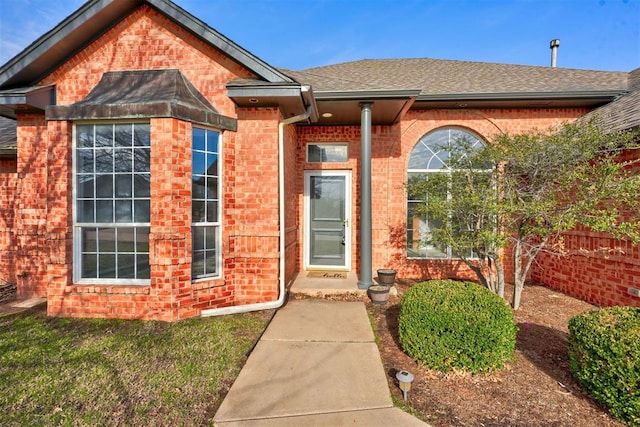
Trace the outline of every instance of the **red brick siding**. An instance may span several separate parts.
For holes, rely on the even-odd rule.
[[[298,161],[301,166],[297,171],[297,178],[299,189],[297,196],[298,208],[297,216],[299,221],[298,234],[298,256],[300,269],[304,264],[304,252],[307,242],[304,233],[304,170],[352,170],[352,202],[351,206],[352,216],[351,233],[350,237],[352,244],[351,258],[352,260],[351,271],[357,271],[359,262],[357,255],[358,229],[356,220],[359,216],[359,207],[357,201],[359,197],[359,176],[360,138],[360,126],[305,126],[298,128],[298,140],[297,145]],[[349,162],[341,163],[306,163],[306,148],[308,143],[333,143],[348,143]]]
[[[257,109],[238,109],[238,128],[233,156],[234,164],[227,166],[227,173],[233,174],[233,188],[229,188],[234,205],[225,211],[225,217],[231,217],[233,226],[229,226],[230,252],[234,258],[235,303],[239,305],[276,300],[278,295],[279,257],[279,211],[278,188],[278,124],[281,119],[281,115],[277,108]]]
[[[19,297],[47,296],[47,267],[50,247],[47,241],[46,229],[47,213],[47,184],[48,180],[47,167],[48,138],[46,122],[43,115],[21,115],[17,119],[17,147],[18,151],[17,166],[18,181],[15,202],[15,222],[16,244],[14,256]]]
[[[57,104],[62,105],[72,104],[83,99],[99,81],[103,73],[109,71],[155,69],[179,69],[216,108],[221,114],[235,116],[235,105],[226,95],[226,83],[235,78],[251,78],[255,76],[221,53],[202,42],[186,30],[167,19],[150,7],[143,5],[81,51],[43,80],[40,84],[56,84]]]
[[[73,204],[72,195],[72,122],[48,122],[47,132],[49,139],[47,146],[47,165],[42,165],[48,177],[47,186],[46,223],[46,246],[42,247],[43,253],[37,258],[42,262],[47,262],[47,276],[48,282],[42,286],[46,286],[48,302],[47,307],[48,313],[53,315],[64,312],[65,293],[73,273],[73,253],[72,208]],[[21,181],[21,185],[26,183]]]
[[[254,78],[253,74],[144,4],[45,78],[40,84],[55,84],[59,105],[70,105],[85,98],[106,71],[179,68],[222,114],[239,118],[238,131],[223,133],[222,277],[192,282],[190,276],[191,252],[191,125],[174,119],[151,119],[152,167],[151,281],[149,286],[77,286],[72,282],[72,122],[46,122],[43,115],[18,115],[18,156],[15,166],[0,162],[1,199],[4,223],[0,227],[0,267],[17,280],[19,296],[48,295],[50,315],[136,318],[171,320],[197,315],[202,309],[269,301],[278,297],[279,255],[278,152],[278,124],[282,117],[278,109],[238,109],[226,95],[226,83],[236,78]],[[474,277],[457,261],[406,260],[406,195],[404,189],[408,156],[420,137],[442,126],[462,126],[489,140],[500,132],[518,133],[571,120],[586,112],[580,109],[488,109],[409,111],[396,126],[373,126],[372,138],[373,200],[373,268],[394,267],[401,277],[416,278],[459,276]],[[288,282],[302,267],[304,246],[303,175],[306,169],[352,170],[352,270],[358,271],[358,247],[360,126],[287,126],[285,130],[285,275]],[[573,258],[572,264],[544,256],[533,278],[587,298],[624,303],[625,285],[638,282],[638,248],[626,247],[624,257]],[[346,142],[349,146],[349,160],[342,164],[306,164],[306,145],[310,142]],[[576,287],[569,279],[580,272],[589,272],[594,262],[607,279]],[[613,244],[600,236],[578,234],[576,248],[586,244]],[[552,277],[550,266],[559,267]],[[508,271],[513,270],[507,258]]]
[[[73,284],[72,199],[72,123],[60,122],[46,123],[42,115],[22,115],[18,117],[18,152],[15,205],[15,243],[7,232],[1,246],[3,267],[13,261],[21,295],[48,295],[50,315],[82,317],[110,317],[173,320],[198,315],[203,309],[274,300],[278,295],[278,264],[277,125],[282,116],[277,109],[248,109],[240,111],[239,132],[224,132],[222,140],[223,163],[222,276],[216,279],[191,281],[191,125],[174,119],[151,119],[151,167],[152,217],[150,241],[151,280],[149,286],[129,285],[77,285]],[[250,78],[255,76],[148,7],[143,5],[39,83],[56,85],[58,104],[65,105],[84,99],[106,71],[143,69],[178,68],[210,101],[221,114],[238,117],[235,105],[226,95],[226,82],[236,78]],[[289,144],[296,143],[292,126],[287,132]],[[2,207],[9,208],[10,193],[6,192]],[[12,178],[1,173],[0,178],[10,184]],[[296,268],[289,266],[290,276]]]
[[[292,125],[285,127],[284,168],[284,175],[285,223],[284,229],[285,237],[285,280],[287,283],[294,278],[295,274],[301,267],[300,259],[298,255],[299,248],[298,231],[300,227],[301,220],[298,212],[298,200],[303,190],[303,184],[299,177],[298,172],[302,163],[299,162],[297,154],[297,139],[296,128]]]
[[[524,132],[535,128],[542,129],[571,120],[586,112],[582,109],[493,109],[489,110],[445,110],[409,111],[399,124],[391,126],[372,126],[372,204],[373,218],[372,231],[373,247],[373,269],[389,267],[397,269],[400,277],[410,278],[475,277],[462,263],[454,261],[412,260],[406,258],[406,193],[404,187],[406,180],[408,158],[418,140],[426,134],[438,128],[446,126],[457,126],[470,130],[488,140],[497,134],[505,132],[512,133]],[[345,169],[353,171],[352,213],[353,222],[352,233],[353,250],[351,270],[358,270],[358,253],[359,181],[360,127],[309,126],[298,128],[298,157],[305,169]],[[345,142],[349,144],[349,162],[342,164],[305,164],[306,143]],[[300,193],[298,217],[304,218],[302,194]],[[509,259],[504,260],[510,274],[512,267]],[[297,174],[301,184],[303,179],[303,169]],[[299,258],[303,258],[303,244],[299,251]],[[303,243],[304,236],[301,230],[298,236]]]
[[[17,183],[17,160],[13,159],[2,159],[0,162],[0,283],[4,282],[16,283],[16,278],[15,263],[13,255],[16,243],[14,229],[15,203]]]
[[[542,253],[538,257],[537,262],[532,268],[531,277],[532,281],[561,291],[601,306],[624,305],[640,307],[640,298],[628,294],[629,287],[640,288],[640,247],[625,240],[616,240],[605,234],[593,232],[583,227],[578,228],[562,237],[566,252],[564,256]],[[622,160],[629,161],[638,160],[638,152],[628,151],[623,155]],[[640,167],[636,164],[634,170],[640,173]]]

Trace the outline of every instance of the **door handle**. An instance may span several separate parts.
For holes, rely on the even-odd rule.
[[[348,227],[349,220],[347,218],[343,220],[343,223],[345,228]]]

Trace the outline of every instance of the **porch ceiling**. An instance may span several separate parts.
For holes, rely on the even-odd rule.
[[[316,93],[316,101],[318,108],[318,125],[360,125],[361,119],[361,103],[366,102],[372,104],[372,125],[390,125],[398,121],[401,117],[413,104],[420,90],[388,90],[333,92],[324,92]]]

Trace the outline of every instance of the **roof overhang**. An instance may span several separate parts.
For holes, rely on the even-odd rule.
[[[237,119],[220,115],[209,102],[189,81],[179,70],[169,69],[167,70],[147,70],[110,72],[104,73],[101,80],[83,100],[72,105],[62,106],[51,105],[46,108],[46,120],[142,119],[171,117],[224,130],[237,131]]]
[[[402,116],[413,104],[420,92],[417,88],[408,90],[384,90],[316,92],[316,102],[318,106],[319,117],[317,125],[359,125],[361,121],[361,103],[372,103],[372,125],[390,125],[399,121]]]
[[[456,94],[425,94],[418,96],[411,109],[418,110],[440,108],[456,109],[465,108],[543,108],[547,107],[558,108],[580,107],[589,108],[594,108],[610,102],[620,96],[621,91],[612,91],[533,92]]]
[[[15,119],[18,113],[31,113],[44,112],[46,106],[50,105],[55,103],[55,86],[49,85],[47,86],[40,86],[20,88],[5,90],[0,91],[0,115],[8,118]]]
[[[0,88],[10,88],[35,85],[61,64],[83,49],[123,19],[134,10],[143,4],[148,5],[174,21],[193,34],[220,51],[233,60],[267,81],[279,81],[292,82],[293,80],[236,44],[169,0],[89,0],[54,28],[43,35],[8,62],[0,67]]]
[[[311,107],[311,115],[307,121],[311,123],[317,121],[317,108],[314,95],[311,87],[295,83],[270,83],[262,81],[242,79],[238,79],[232,81],[227,84],[227,94],[234,102],[238,106],[242,108],[257,108],[276,107],[280,109],[285,118],[296,116],[305,113],[308,107]]]

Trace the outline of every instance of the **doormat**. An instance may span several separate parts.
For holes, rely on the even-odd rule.
[[[347,274],[346,272],[324,271],[309,271],[307,277],[312,278],[317,278],[338,279],[347,279]]]

